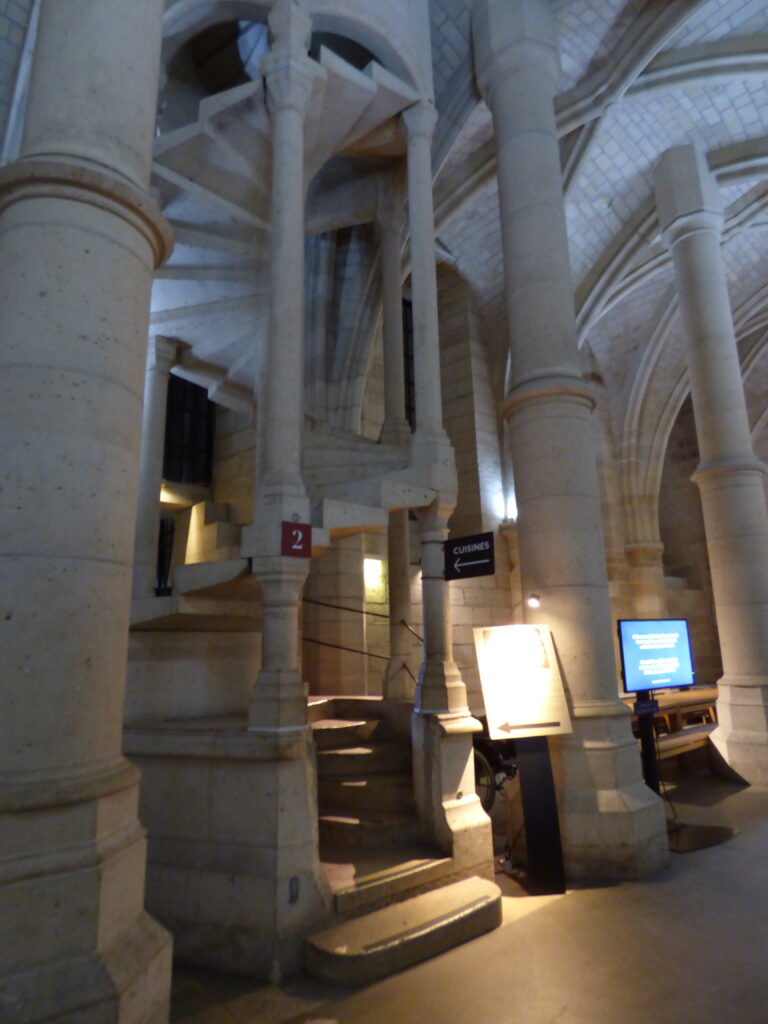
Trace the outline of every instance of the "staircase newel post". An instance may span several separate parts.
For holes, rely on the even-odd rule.
[[[382,327],[385,389],[385,416],[380,438],[383,443],[402,445],[411,439],[411,429],[405,417],[405,382],[402,307],[401,262],[403,200],[400,179],[386,179],[379,197],[376,221],[380,244],[383,315]]]
[[[407,145],[412,297],[413,303],[416,426],[412,443],[412,478],[428,485],[436,495],[431,505],[418,511],[421,530],[422,594],[424,621],[424,657],[416,690],[412,727],[414,786],[422,837],[453,856],[454,870],[493,874],[490,824],[475,793],[472,734],[481,727],[468,711],[466,688],[453,658],[449,584],[445,583],[443,546],[448,533],[448,520],[455,506],[458,487],[453,449],[443,427],[432,182],[431,145],[436,116],[433,104],[422,100],[404,113],[402,123]]]
[[[323,70],[307,55],[312,21],[298,2],[277,0],[268,17],[274,43],[262,63],[273,126],[273,146],[268,346],[259,407],[259,467],[252,524],[243,531],[243,554],[252,557],[253,571],[261,585],[264,623],[262,667],[252,697],[249,718],[250,730],[292,729],[299,733],[307,729],[306,696],[301,678],[297,637],[300,626],[301,591],[308,572],[308,559],[282,555],[282,523],[308,524],[309,504],[301,473],[301,450],[303,419],[304,265],[304,123],[315,79]]]
[[[388,555],[390,658],[385,671],[383,690],[385,699],[408,702],[414,699],[415,682],[409,671],[407,660],[413,646],[413,640],[407,624],[411,616],[409,537],[409,516],[407,508],[389,512],[388,535]]]
[[[266,859],[259,878],[271,891],[263,914],[272,937],[271,976],[275,979],[298,968],[303,954],[303,935],[327,913],[328,887],[319,865],[316,778],[313,746],[308,725],[306,688],[301,675],[299,635],[302,591],[309,569],[309,557],[283,555],[283,524],[308,524],[310,510],[301,470],[303,415],[304,313],[304,233],[305,183],[304,124],[316,80],[325,73],[307,54],[311,33],[311,19],[298,0],[275,0],[268,18],[273,43],[262,64],[273,135],[268,345],[259,405],[259,467],[252,524],[243,531],[243,554],[252,558],[252,568],[262,590],[262,661],[249,706],[248,733],[263,745],[262,783],[271,797],[262,824]]]

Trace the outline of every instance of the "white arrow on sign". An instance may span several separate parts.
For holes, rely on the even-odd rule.
[[[454,571],[459,572],[464,568],[475,565],[484,565],[490,563],[490,558],[471,561],[461,561],[461,559],[457,558],[454,563]]]

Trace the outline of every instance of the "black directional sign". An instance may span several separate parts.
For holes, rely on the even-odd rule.
[[[445,560],[444,576],[447,581],[495,574],[494,537],[493,532],[487,532],[447,541],[444,546]]]

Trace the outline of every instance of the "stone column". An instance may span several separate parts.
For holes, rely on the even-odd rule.
[[[414,444],[417,449],[432,446],[445,447],[452,461],[452,453],[442,423],[442,402],[440,380],[440,353],[434,242],[435,238],[432,185],[431,141],[436,121],[436,112],[432,103],[421,101],[401,115],[407,143],[408,190],[414,347],[414,365],[416,420]],[[456,487],[454,474],[454,501]]]
[[[425,660],[421,670],[416,707],[425,713],[466,711],[466,689],[453,659],[451,643],[449,585],[444,581],[443,544],[447,536],[447,522],[455,506],[458,489],[453,451],[442,423],[441,377],[434,239],[431,156],[431,140],[436,118],[433,104],[422,101],[404,113],[403,122],[407,139],[408,183],[414,347],[416,425],[413,440],[413,463],[422,482],[428,482],[438,495],[433,505],[419,512],[421,528]]]
[[[493,114],[513,381],[502,409],[509,425],[518,509],[518,528],[523,595],[536,591],[542,606],[525,618],[550,626],[573,709],[574,734],[551,744],[559,777],[559,801],[566,868],[569,877],[633,877],[660,867],[669,857],[661,802],[644,785],[627,709],[619,699],[592,424],[593,395],[580,375],[554,104],[559,64],[552,13],[547,0],[476,0],[473,11],[475,61],[480,87]]]
[[[408,668],[408,656],[413,648],[413,637],[405,623],[409,622],[411,613],[409,538],[409,514],[407,509],[390,511],[388,529],[388,569],[390,628],[390,659],[385,671],[383,694],[385,698],[402,701],[413,701],[415,684]]]
[[[381,244],[384,370],[385,382],[385,418],[380,437],[383,443],[402,445],[411,438],[411,429],[405,417],[405,395],[401,276],[402,200],[393,183],[388,181],[386,191],[380,200],[377,222]],[[390,617],[390,660],[385,672],[383,692],[386,699],[413,700],[414,684],[407,667],[407,657],[412,647],[412,636],[404,624],[410,619],[411,600],[410,595],[409,523],[407,509],[390,511],[388,531],[388,570]]]
[[[385,417],[380,436],[381,441],[388,444],[402,445],[410,439],[411,431],[405,416],[405,394],[401,272],[402,219],[403,211],[401,197],[393,193],[391,186],[380,203],[376,222],[381,243],[380,252],[382,278]]]
[[[267,355],[261,390],[259,435],[261,451],[252,525],[245,531],[243,554],[252,556],[253,570],[260,586],[262,610],[262,662],[250,702],[247,732],[253,755],[220,775],[226,779],[227,800],[236,801],[240,792],[251,792],[257,816],[242,829],[242,844],[232,843],[230,827],[225,838],[233,877],[242,892],[242,907],[235,897],[217,912],[217,930],[207,929],[206,962],[217,967],[236,960],[245,971],[276,979],[299,968],[303,960],[303,938],[327,912],[330,895],[319,863],[316,779],[313,746],[308,725],[307,696],[301,673],[299,637],[302,590],[308,573],[309,559],[281,555],[282,522],[309,524],[309,505],[301,474],[301,450],[303,430],[304,248],[305,171],[304,166],[304,122],[314,80],[323,70],[307,56],[312,22],[298,0],[275,0],[269,15],[273,44],[262,65],[271,113],[273,154],[270,250],[270,312]],[[221,855],[214,852],[209,874],[212,881],[221,873]],[[207,896],[216,904],[217,881],[213,881]]]
[[[134,554],[133,583],[133,598],[154,597],[156,583],[160,516],[159,496],[162,483],[162,478],[167,399],[170,370],[177,360],[177,341],[160,336],[152,336],[149,342],[147,367],[145,377],[141,448]]]
[[[444,581],[443,545],[448,533],[447,522],[456,504],[457,484],[454,454],[442,423],[442,408],[432,186],[431,141],[436,117],[433,105],[423,100],[402,115],[407,144],[412,297],[413,311],[416,426],[412,442],[412,473],[414,481],[430,486],[437,496],[430,506],[418,510],[421,540],[424,659],[420,668],[412,724],[415,792],[423,839],[452,854],[455,871],[491,872],[491,844],[489,823],[475,794],[471,735],[481,727],[468,712],[466,688],[453,657],[449,584]]]
[[[169,229],[147,193],[153,140],[163,6],[162,0],[43,1],[20,161],[0,169],[0,366],[4,396],[0,406],[3,551],[0,564],[0,863],[0,1018],[17,1021],[166,1021],[170,976],[170,939],[144,911],[145,838],[137,817],[138,773],[120,754],[149,298],[153,271],[171,249]]]
[[[720,192],[701,152],[689,145],[671,148],[662,157],[656,173],[656,195],[662,237],[671,250],[686,343],[687,359],[701,463],[693,478],[700,490],[723,666],[718,703],[719,725],[712,740],[730,766],[747,781],[762,785],[768,784],[768,521],[763,480],[765,469],[753,450],[720,242],[723,219]]]
[[[262,63],[272,117],[273,147],[270,278],[270,310],[267,354],[259,408],[260,462],[252,525],[244,531],[243,554],[253,556],[253,568],[263,594],[262,666],[251,701],[250,728],[254,730],[307,730],[307,698],[301,678],[298,639],[302,590],[308,571],[308,559],[281,556],[281,522],[309,523],[309,505],[301,474],[301,450],[303,426],[304,304],[304,120],[314,80],[323,70],[306,55],[311,34],[311,19],[297,2],[277,0],[268,16],[274,44]]]

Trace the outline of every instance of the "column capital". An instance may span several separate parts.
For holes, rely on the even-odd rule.
[[[555,23],[549,0],[517,0],[513,5],[506,0],[475,0],[472,10],[472,32],[474,44],[475,72],[479,87],[484,99],[488,101],[495,85],[523,65],[534,64],[549,75],[553,91],[560,72],[560,64]]]
[[[663,153],[655,172],[655,192],[659,225],[664,243],[670,247],[691,233],[703,231],[713,232],[719,236],[723,222],[723,205],[717,183],[707,164],[706,155],[695,146],[689,144],[670,148]]]
[[[261,67],[267,90],[272,114],[279,110],[294,109],[304,118],[310,100],[315,79],[324,73],[323,69],[305,53],[292,53],[279,49],[273,49],[264,56]]]
[[[425,100],[421,100],[403,112],[401,116],[404,134],[407,142],[418,136],[423,136],[431,143],[437,119],[437,113],[433,103]]]
[[[275,0],[268,19],[272,40],[270,51],[262,58],[261,71],[264,78],[273,110],[294,109],[304,117],[315,78],[324,73],[320,66],[308,56],[312,26],[311,18],[298,0]]]
[[[148,356],[147,369],[167,374],[178,361],[178,354],[179,344],[177,340],[160,335],[155,335],[149,337],[148,348]]]

